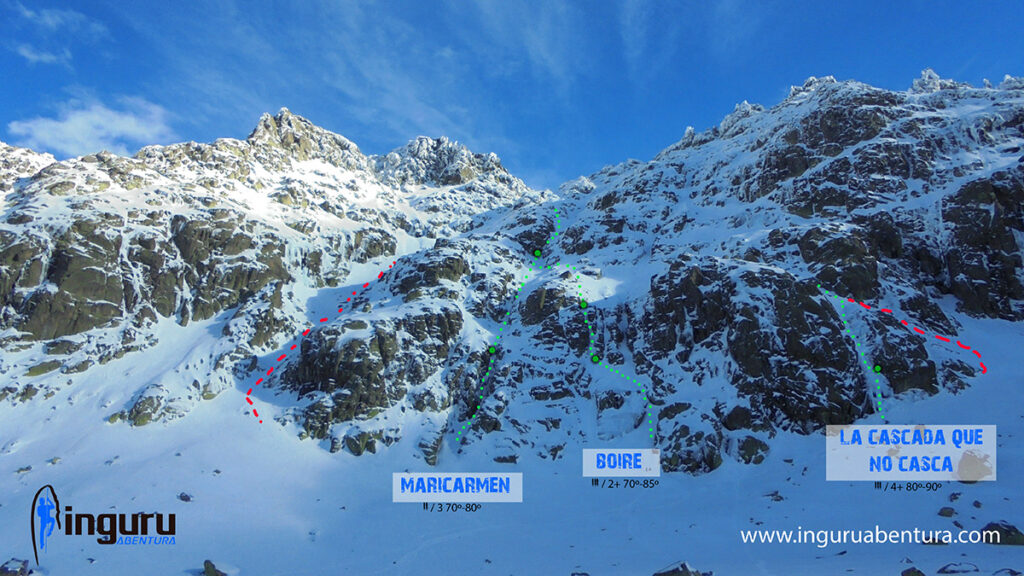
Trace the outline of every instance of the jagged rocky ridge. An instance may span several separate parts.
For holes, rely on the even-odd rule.
[[[276,389],[277,418],[330,448],[363,455],[398,441],[417,442],[427,463],[474,413],[462,449],[487,448],[498,462],[513,462],[524,450],[559,459],[567,445],[630,434],[646,427],[643,394],[584,361],[590,338],[574,292],[583,283],[600,356],[643,381],[657,417],[653,433],[666,469],[702,473],[731,458],[754,465],[770,456],[772,438],[780,429],[810,433],[829,423],[850,423],[877,410],[854,344],[842,334],[838,309],[818,287],[895,310],[893,315],[852,315],[875,362],[884,365],[884,401],[916,401],[971,385],[981,371],[968,355],[923,341],[898,322],[905,317],[931,332],[955,336],[960,314],[1018,320],[1024,315],[1020,248],[1024,226],[1024,80],[1008,78],[997,87],[974,88],[925,73],[906,93],[813,77],[771,109],[743,103],[715,129],[692,132],[648,162],[630,161],[563,185],[557,194],[530,190],[502,167],[496,156],[474,154],[448,140],[421,138],[383,157],[365,156],[354,144],[286,111],[263,117],[249,139],[145,148],[130,159],[103,153],[63,162],[10,146],[0,151],[4,225],[0,226],[0,294],[5,402],[23,402],[100,362],[143,352],[176,323],[217,322],[225,338],[205,363],[183,367],[186,381],[142,382],[134,400],[111,414],[137,425],[186,414],[194,403],[246,383],[303,324],[311,293],[330,299],[359,274],[359,264],[397,261],[395,268],[356,301],[352,314],[313,331],[290,362],[267,383]],[[480,404],[475,390],[492,357],[485,350],[507,317],[510,324]],[[536,248],[544,249],[543,264],[571,263],[582,278],[552,270],[525,278]]]
[[[182,325],[224,316],[224,347],[214,352],[207,367],[195,370],[194,389],[173,391],[156,382],[124,413],[136,424],[184,411],[197,397],[211,398],[235,382],[255,353],[272,349],[299,324],[303,305],[294,290],[338,286],[353,266],[381,256],[395,256],[399,243],[454,235],[470,227],[474,213],[541,197],[508,174],[494,155],[475,155],[448,139],[421,138],[382,158],[363,155],[354,144],[282,109],[277,116],[264,115],[247,141],[221,139],[212,144],[189,143],[145,148],[129,159],[104,152],[66,161],[5,145],[2,151],[3,224],[0,228],[0,334],[5,352],[38,352],[29,367],[9,359],[0,362],[0,370],[14,377],[0,396],[20,398],[37,393],[36,376],[56,370],[69,375],[153,346],[161,320]],[[184,409],[164,410],[171,399],[185,401]]]

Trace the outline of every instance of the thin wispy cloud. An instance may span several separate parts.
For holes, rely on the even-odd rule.
[[[104,24],[77,11],[68,9],[52,9],[52,8],[33,10],[19,2],[14,4],[15,11],[23,19],[45,32],[80,33],[93,38],[98,38],[106,35],[110,32]]]
[[[31,64],[60,64],[67,65],[70,63],[71,55],[69,50],[64,49],[57,53],[38,49],[29,44],[19,44],[15,50],[17,54],[22,57]]]
[[[169,113],[165,109],[142,98],[132,97],[119,98],[117,108],[111,108],[97,101],[72,100],[61,105],[56,117],[38,117],[10,122],[7,126],[7,132],[15,138],[14,144],[40,151],[47,151],[59,156],[78,156],[103,150],[126,155],[133,149],[149,144],[170,142],[177,137],[168,124]]]
[[[337,89],[352,105],[353,116],[368,126],[383,124],[395,138],[403,140],[416,135],[447,135],[472,141],[476,123],[465,107],[471,94],[460,90],[459,79],[470,74],[472,63],[450,46],[445,46],[440,58],[430,42],[425,41],[408,22],[398,19],[380,21],[360,10],[347,9],[333,13],[337,26],[329,26],[324,38],[326,45],[335,47],[322,72],[329,84]]]
[[[600,41],[587,32],[587,12],[565,2],[549,2],[537,3],[511,0],[506,2],[479,2],[466,5],[457,3],[451,12],[454,18],[456,12],[468,15],[457,29],[466,43],[487,56],[494,66],[502,66],[512,74],[521,74],[520,64],[536,80],[546,85],[553,94],[567,100],[581,79],[595,71],[593,53]]]
[[[712,55],[722,60],[727,60],[746,50],[753,51],[757,49],[751,43],[755,39],[762,24],[762,9],[755,3],[749,3],[738,0],[721,0],[710,5],[710,13],[708,25],[706,29],[708,45]]]
[[[287,28],[281,25],[278,37],[259,31],[254,25],[265,11],[257,4],[243,6],[228,1],[197,4],[195,10],[185,13],[170,4],[150,4],[147,11],[126,11],[118,16],[125,30],[142,39],[150,51],[147,60],[160,66],[161,74],[150,82],[149,90],[158,93],[165,102],[175,104],[179,122],[196,127],[242,119],[247,123],[244,128],[253,128],[261,112],[275,112],[281,106],[295,107],[295,102],[275,98],[275,93],[300,84],[294,62],[288,62],[276,45]],[[167,42],[168,37],[190,37],[189,43]],[[217,134],[244,137],[246,132]],[[280,23],[277,16],[271,16],[274,21]]]
[[[631,74],[635,75],[642,66],[642,60],[646,51],[648,34],[648,5],[639,1],[627,1],[622,4],[619,30],[623,47],[623,55]]]
[[[416,135],[449,136],[477,151],[497,151],[506,159],[518,153],[518,145],[505,135],[506,129],[498,118],[484,111],[494,104],[481,100],[481,77],[506,59],[486,42],[493,37],[469,7],[460,15],[471,19],[466,25],[452,24],[459,31],[472,30],[469,36],[425,35],[415,20],[392,17],[382,18],[379,12],[368,12],[360,5],[332,6],[317,12],[323,26],[318,35],[319,43],[309,46],[311,59],[319,50],[323,67],[318,70],[320,81],[336,90],[350,117],[367,127],[380,128],[394,146]],[[539,45],[526,49],[536,65],[547,59],[545,66],[549,71],[554,62]],[[442,10],[438,17],[450,22],[457,18],[452,10]]]
[[[109,30],[103,23],[80,12],[74,10],[49,8],[39,9],[30,8],[19,2],[4,4],[0,4],[0,17],[4,18],[11,27],[1,44],[24,59],[30,65],[59,65],[72,71],[72,45],[92,44],[109,38]]]

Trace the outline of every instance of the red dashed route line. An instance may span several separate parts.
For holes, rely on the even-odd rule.
[[[254,402],[251,398],[253,388],[259,385],[265,380],[262,375],[248,390],[246,394],[246,400],[250,406],[254,406]],[[279,364],[288,357],[288,353],[284,352],[274,361]],[[304,330],[298,338],[307,337],[313,328],[311,327]],[[275,370],[277,366],[272,366],[266,371],[264,376],[270,376]],[[260,423],[264,422],[260,418],[258,412],[255,407],[251,411]],[[289,346],[289,351],[293,351],[297,348],[299,343],[297,342]],[[379,280],[384,277],[385,272],[381,270],[375,280]],[[353,291],[351,295],[345,301],[350,302],[353,296],[357,296],[357,291]],[[319,323],[327,323],[330,319],[327,317],[319,319]],[[372,284],[368,282],[362,285],[363,292]],[[394,261],[388,267],[389,270],[398,263]],[[344,312],[343,306],[336,311],[340,314]]]
[[[956,343],[961,349],[971,351],[979,360],[979,364],[982,370],[982,374],[987,374],[987,368],[981,360],[981,353],[977,350],[973,349],[957,340]],[[927,335],[925,331],[915,326],[911,326],[906,320],[899,320],[903,325],[912,328],[913,331],[921,335]],[[858,302],[852,298],[847,298],[846,301],[850,303],[856,303],[868,310],[872,310],[872,307],[862,302]],[[934,334],[934,338],[949,343],[953,341],[949,338],[938,334]],[[893,310],[886,308],[882,308],[878,310],[883,313],[892,314]],[[822,286],[818,285],[819,289]]]

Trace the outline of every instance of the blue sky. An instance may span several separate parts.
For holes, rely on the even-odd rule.
[[[486,2],[356,2],[352,1],[242,2],[39,2],[0,0],[0,140],[54,153],[59,158],[107,149],[129,154],[144,144],[247,136],[263,112],[285,107],[351,139],[366,153],[384,153],[419,135],[446,135],[479,152],[497,152],[510,171],[537,187],[549,187],[629,158],[648,159],[681,137],[688,125],[700,131],[716,124],[742,100],[773,106],[806,77],[829,75],[904,91],[926,66],[943,76],[980,85],[985,77],[997,83],[1007,74],[1024,77],[1024,2],[907,2],[571,2],[498,0]]]

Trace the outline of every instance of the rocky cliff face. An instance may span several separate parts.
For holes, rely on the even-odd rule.
[[[321,300],[332,303],[384,261],[398,263],[343,316],[312,331],[282,369],[266,382],[278,392],[275,417],[335,451],[373,452],[401,440],[415,442],[429,463],[444,442],[488,450],[503,463],[526,451],[558,459],[568,444],[632,434],[664,450],[665,469],[702,473],[731,458],[754,466],[770,456],[772,438],[779,430],[812,431],[876,414],[889,402],[917,400],[972,384],[982,369],[972,356],[921,338],[900,321],[955,339],[960,315],[1024,319],[1020,242],[1024,237],[1024,81],[1008,77],[998,88],[974,88],[925,74],[906,93],[813,77],[771,109],[743,103],[715,129],[686,135],[649,162],[630,161],[563,185],[557,194],[530,190],[491,154],[475,154],[451,141],[420,138],[382,157],[366,156],[351,142],[286,111],[262,117],[249,139],[145,148],[130,159],[103,153],[62,162],[8,145],[0,148],[0,320],[4,401],[18,403],[70,381],[97,363],[137,356],[188,323],[207,322],[223,335],[187,386],[140,381],[134,401],[111,412],[137,425],[186,414],[196,404],[234,386],[245,390]],[[879,394],[870,389],[864,351],[883,369]],[[893,313],[845,309],[825,290]],[[846,321],[861,335],[860,345],[844,335]]]
[[[0,228],[0,335],[5,352],[28,352],[30,366],[8,359],[0,367],[10,380],[5,396],[17,397],[37,386],[31,379],[51,370],[71,375],[155,345],[159,323],[169,321],[182,325],[222,317],[225,345],[196,376],[196,389],[172,391],[159,386],[138,396],[143,405],[127,406],[122,414],[137,423],[188,411],[165,412],[160,409],[173,400],[211,398],[233,383],[255,353],[272,349],[299,324],[304,306],[294,290],[336,287],[348,277],[351,267],[384,256],[395,256],[400,242],[426,242],[466,230],[475,212],[513,204],[528,195],[541,199],[501,167],[495,156],[476,157],[454,142],[424,138],[383,158],[366,157],[351,142],[283,109],[277,116],[264,115],[247,141],[223,139],[211,144],[189,143],[144,149],[130,159],[102,153],[65,161],[4,145],[2,155],[3,224]],[[433,178],[449,174],[464,174],[464,181],[437,184]]]

